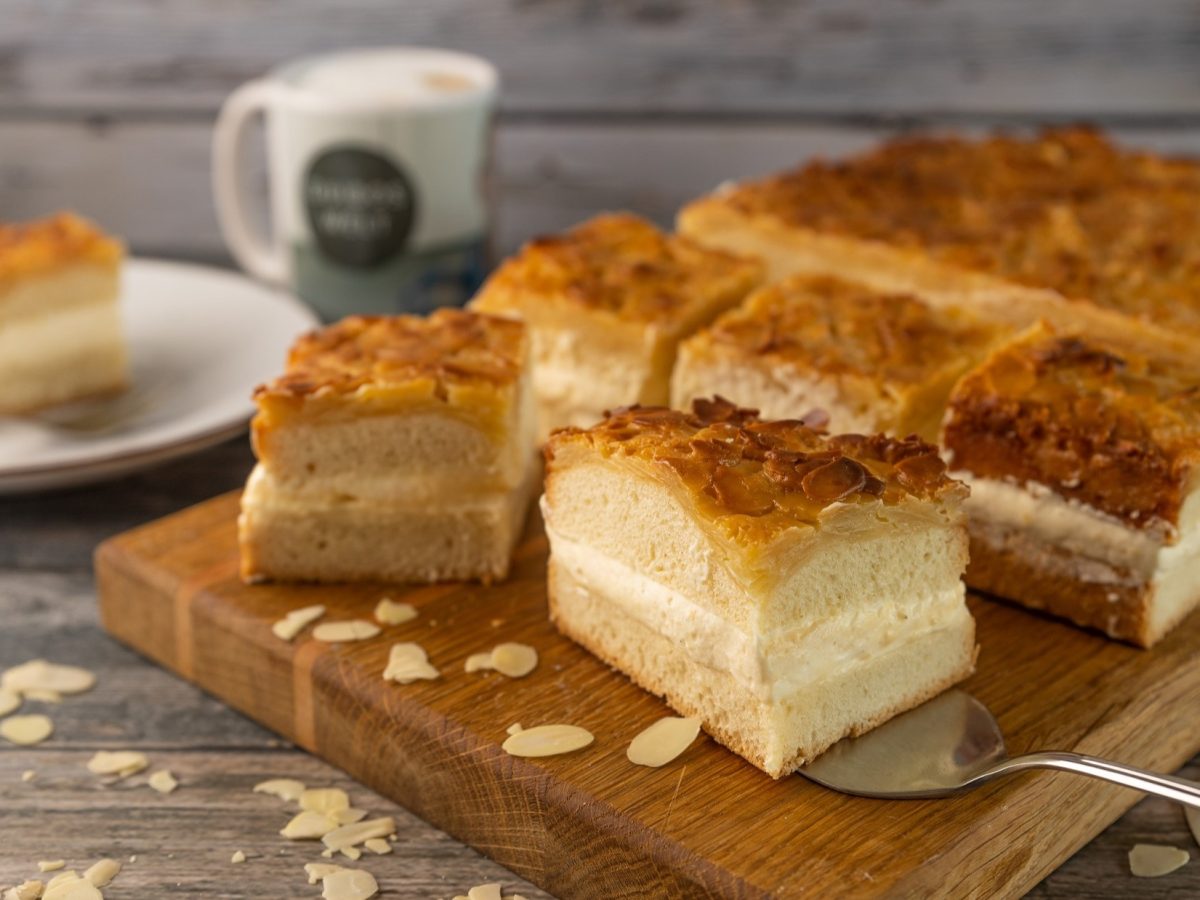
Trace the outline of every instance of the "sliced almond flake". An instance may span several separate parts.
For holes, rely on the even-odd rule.
[[[76,875],[73,880],[66,880],[57,884],[48,884],[42,900],[103,900],[103,895],[96,887],[86,880],[81,879]]]
[[[80,877],[75,870],[67,870],[61,872],[49,880],[46,885],[47,890],[58,886],[64,883],[80,880]]]
[[[40,743],[51,736],[54,729],[52,721],[46,715],[36,714],[13,716],[0,720],[0,736],[11,743],[19,745],[32,745]]]
[[[498,883],[489,883],[472,887],[468,892],[468,900],[501,900],[501,885]]]
[[[302,782],[292,779],[271,779],[254,785],[253,792],[263,793],[275,796],[285,801],[297,801],[305,790],[305,786]]]
[[[0,688],[0,717],[6,716],[18,709],[22,702],[20,694],[6,689]]]
[[[524,730],[520,723],[514,723],[509,726],[506,732],[509,736],[515,735],[519,733]]]
[[[362,852],[356,848],[351,846],[352,847],[342,847],[339,851],[342,855],[351,860],[356,861],[360,859],[362,855]]]
[[[687,749],[698,735],[700,727],[700,719],[692,718],[666,717],[655,722],[637,735],[630,744],[627,751],[627,757],[633,764],[650,767],[658,767],[673,761]]]
[[[64,696],[57,691],[42,689],[31,689],[23,692],[23,696],[27,700],[51,704],[60,704]]]
[[[169,770],[164,769],[156,771],[149,776],[148,785],[154,790],[163,794],[168,794],[174,791],[178,785],[178,781]]]
[[[326,814],[331,814],[337,810],[344,810],[350,808],[350,804],[348,796],[344,790],[337,788],[315,788],[304,790],[299,797],[299,804],[301,809],[314,811]]]
[[[304,810],[291,819],[279,833],[290,840],[314,840],[319,839],[335,829],[337,825],[332,819],[322,813],[310,810]]]
[[[331,858],[335,855],[335,851],[331,849],[326,849],[322,851],[322,857],[327,859]]]
[[[529,674],[536,668],[538,661],[537,651],[531,646],[513,642],[508,642],[497,645],[492,651],[492,667],[508,677],[513,678],[522,678]]]
[[[363,870],[343,869],[324,877],[322,897],[326,900],[368,900],[378,893],[378,885],[374,877],[370,873]]]
[[[379,624],[389,626],[394,626],[406,623],[416,618],[418,614],[416,609],[410,604],[402,602],[397,602],[385,597],[379,601],[374,610],[374,617]]]
[[[284,618],[274,623],[271,629],[277,638],[287,641],[292,641],[308,625],[322,617],[326,610],[324,606],[319,604],[305,607],[288,612]]]
[[[329,643],[350,642],[369,639],[378,635],[381,630],[378,625],[364,620],[346,620],[348,621],[328,622],[317,625],[313,630],[312,636],[317,640]]]
[[[20,779],[24,782],[29,782],[33,780],[36,776],[36,771],[31,769],[23,771]]]
[[[575,726],[563,724],[551,724],[525,729],[507,738],[501,748],[511,755],[521,757],[542,757],[568,753],[586,747],[594,741],[593,735],[585,729]]]
[[[393,848],[389,842],[383,838],[371,838],[364,841],[364,847],[368,850],[375,854],[380,855],[391,853]]]
[[[1200,845],[1200,809],[1190,806],[1184,806],[1185,819],[1195,841]]]
[[[61,870],[65,865],[65,860],[60,859],[58,860],[49,860],[39,861],[37,864],[40,872],[44,873]]]
[[[466,673],[473,673],[479,671],[488,670],[492,669],[492,653],[490,652],[477,653],[470,655],[465,662],[464,669]]]
[[[96,775],[114,775],[124,778],[142,771],[148,767],[149,763],[145,755],[137,751],[97,751],[87,764],[87,768]]]
[[[43,882],[39,880],[27,880],[21,884],[11,888],[5,892],[4,900],[37,900],[42,896],[44,888]]]
[[[360,821],[366,817],[368,811],[349,807],[347,808],[334,810],[329,813],[331,817],[339,825],[351,824]]]
[[[246,860],[246,854],[240,850],[236,850],[231,856],[231,864],[235,864],[244,863]]]
[[[103,858],[95,863],[85,871],[83,878],[98,888],[102,888],[111,883],[121,870],[121,864],[110,858]]]
[[[429,663],[426,653],[422,647],[415,643],[394,644],[390,651],[388,663],[383,674],[384,680],[390,680],[402,684],[407,684],[417,680],[432,680],[440,677],[439,671]]]
[[[0,686],[8,691],[23,694],[32,691],[51,691],[61,694],[77,694],[89,690],[94,686],[96,679],[94,673],[79,667],[54,664],[42,659],[34,659],[16,667],[6,670],[0,678]]]
[[[341,871],[346,871],[344,867],[335,864],[313,863],[309,863],[304,866],[305,871],[308,876],[308,884],[316,884],[324,878]]]
[[[1130,871],[1134,876],[1150,878],[1162,876],[1174,871],[1186,864],[1190,858],[1188,852],[1172,846],[1139,844],[1133,847],[1129,854]]]
[[[382,817],[376,819],[368,820],[339,827],[323,836],[322,841],[326,847],[335,851],[360,844],[369,839],[389,835],[394,829],[394,821],[392,817]]]

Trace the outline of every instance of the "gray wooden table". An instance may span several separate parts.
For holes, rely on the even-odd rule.
[[[354,805],[396,817],[399,840],[392,855],[363,859],[389,898],[449,897],[479,883],[497,881],[533,900],[547,895],[488,860],[109,639],[97,625],[91,569],[91,549],[103,538],[240,485],[253,462],[244,437],[181,461],[103,486],[0,500],[0,669],[36,656],[87,666],[100,676],[96,690],[45,709],[57,724],[54,738],[35,748],[0,747],[0,886],[34,876],[38,860],[63,859],[78,869],[105,855],[124,861],[135,856],[105,895],[113,900],[184,895],[229,898],[318,897],[318,888],[307,885],[301,866],[316,856],[314,849],[291,844],[276,834],[287,819],[279,801],[251,793],[251,786],[267,777],[293,777],[312,785],[337,785],[349,791]],[[1177,806],[1146,799],[1032,892],[1034,897],[1187,897],[1200,895],[1200,860],[1162,879],[1144,880],[1129,876],[1126,854],[1138,842],[1172,844],[1200,856]],[[106,787],[83,766],[96,749],[137,749],[147,753],[153,768],[168,767],[182,783],[172,795],[158,795],[136,779]],[[229,858],[238,849],[249,855],[246,864],[232,865]],[[1182,771],[1200,777],[1200,758]],[[32,781],[21,781],[26,769],[37,772]]]

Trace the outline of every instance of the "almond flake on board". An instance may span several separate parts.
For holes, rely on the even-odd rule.
[[[637,735],[631,742],[627,750],[627,757],[633,764],[650,767],[659,767],[673,761],[689,747],[698,735],[700,727],[700,720],[693,718],[665,717],[655,722]]]
[[[1172,846],[1141,844],[1136,844],[1129,853],[1129,864],[1131,873],[1135,876],[1150,878],[1163,876],[1180,868],[1189,861],[1190,856],[1186,851]]]
[[[1183,806],[1186,821],[1189,829],[1195,841],[1200,845],[1200,809],[1190,806]]]
[[[591,733],[580,727],[563,724],[551,724],[525,729],[508,737],[502,744],[502,749],[511,755],[521,757],[542,757],[569,753],[587,746],[595,740]]]
[[[364,620],[347,620],[343,621],[321,623],[313,629],[312,636],[317,640],[328,643],[338,643],[358,641],[372,638],[378,635],[381,630],[378,625]]]
[[[297,801],[305,790],[305,785],[296,779],[272,779],[258,783],[253,787],[253,792],[269,794],[285,801]]]
[[[315,863],[309,863],[303,866],[308,877],[308,884],[316,884],[324,878],[341,871],[345,871],[344,867],[335,864]]]
[[[383,674],[384,680],[394,681],[401,684],[408,684],[418,680],[432,680],[440,677],[440,672],[428,662],[427,654],[419,644],[411,643],[394,644],[390,650],[388,663]]]
[[[391,853],[393,849],[390,843],[382,837],[371,838],[364,841],[364,847],[368,850],[375,854],[380,855]]]
[[[286,641],[292,641],[308,625],[322,617],[327,610],[323,605],[317,604],[290,611],[283,618],[272,625],[272,630],[276,637]]]
[[[94,673],[80,667],[55,664],[42,659],[35,659],[7,670],[0,677],[0,687],[11,692],[25,694],[31,691],[48,691],[63,695],[78,694],[89,690],[95,685],[96,677]]]
[[[402,602],[397,602],[385,597],[380,600],[374,610],[374,618],[379,624],[387,626],[395,626],[404,624],[415,619],[418,614],[416,609],[410,604]]]
[[[19,745],[32,745],[40,743],[52,735],[54,729],[52,721],[46,715],[36,714],[11,716],[0,721],[0,736],[11,743]]]
[[[137,751],[97,751],[87,764],[87,768],[96,775],[116,775],[121,779],[142,771],[148,767],[149,763],[145,755]]]
[[[155,772],[150,775],[147,783],[153,790],[163,794],[168,794],[174,791],[178,785],[178,781],[169,770],[163,769]]]
[[[489,650],[488,652],[476,653],[469,656],[465,662],[464,669],[466,673],[473,673],[479,671],[488,670],[492,670],[492,654]]]
[[[532,647],[524,644],[512,642],[498,644],[492,651],[492,667],[506,676],[512,678],[522,678],[529,674],[536,668],[538,661],[537,651]]]
[[[95,863],[85,871],[83,878],[98,888],[102,888],[111,883],[121,870],[121,864],[110,858],[103,858]]]
[[[520,723],[515,723],[511,724],[505,732],[510,736],[517,734],[524,730]]]
[[[337,851],[349,847],[353,847],[364,842],[369,839],[385,837],[394,831],[394,821],[392,817],[382,817],[377,819],[369,820],[342,826],[324,835],[321,840],[327,848]]]
[[[322,878],[324,900],[367,900],[378,893],[378,885],[375,879],[369,872],[362,870],[343,869]]]
[[[290,840],[316,840],[321,838],[338,827],[331,818],[319,812],[311,810],[304,810],[291,819],[279,833]]]
[[[22,702],[22,699],[19,693],[2,688],[0,688],[0,717],[6,716],[19,708]]]

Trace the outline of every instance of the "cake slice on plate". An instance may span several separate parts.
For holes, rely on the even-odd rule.
[[[239,525],[243,575],[247,580],[388,581],[493,580],[504,578],[539,474],[524,326],[516,321],[446,308],[427,317],[352,317],[306,336],[291,349],[285,374],[256,390],[257,413],[251,426],[258,463],[246,486]]]
[[[968,503],[971,551],[967,580],[971,586],[1068,619],[1145,647],[1152,646],[1200,602],[1200,364],[1194,356],[1181,356],[1134,330],[1119,342],[1084,337],[1039,324],[1000,348],[959,383],[950,400],[943,440],[955,474],[972,485]]]
[[[912,294],[879,292],[861,284],[826,276],[796,276],[757,290],[748,300],[681,344],[672,380],[672,406],[685,409],[692,398],[720,394],[743,406],[756,408],[764,418],[796,418],[819,406],[828,414],[830,431],[921,435],[925,440],[936,441],[947,397],[956,380],[1008,330],[957,308],[934,309]]]
[[[846,735],[860,734],[970,675],[975,657],[974,624],[963,598],[967,540],[961,507],[966,488],[947,477],[935,447],[918,440],[856,435],[829,436],[799,421],[768,421],[719,399],[695,401],[692,412],[636,407],[619,410],[589,430],[567,429],[554,434],[546,446],[547,476],[543,510],[551,551],[548,571],[550,616],[561,631],[688,716],[700,718],[709,734],[775,778],[784,776]]]
[[[740,301],[761,280],[761,264],[717,250],[706,249],[688,239],[664,234],[648,222],[631,214],[606,214],[595,218],[562,235],[535,239],[496,271],[470,305],[477,310],[523,318],[531,329],[540,436],[544,438],[554,428],[567,425],[587,426],[598,420],[606,409],[633,403],[668,404],[670,375],[678,341]]]
[[[119,303],[119,274],[123,251],[121,244],[78,216],[67,213],[21,225],[0,225],[0,414],[26,413],[68,401],[118,392],[128,385],[128,356],[122,330]]]

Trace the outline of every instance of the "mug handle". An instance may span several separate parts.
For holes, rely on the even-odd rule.
[[[252,275],[268,282],[283,284],[287,279],[287,266],[277,229],[274,237],[261,233],[250,225],[246,214],[243,164],[246,157],[247,126],[254,117],[267,111],[277,92],[275,84],[268,80],[257,80],[242,85],[227,98],[218,115],[213,138],[213,188],[218,221],[223,238],[237,262]]]

